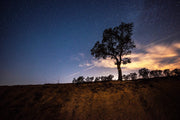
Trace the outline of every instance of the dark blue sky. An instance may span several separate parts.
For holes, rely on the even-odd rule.
[[[138,68],[145,67],[152,69],[163,69],[169,67],[171,69],[178,66],[180,59],[180,43],[180,0],[43,0],[0,0],[0,6],[1,17],[0,20],[0,85],[27,84],[32,84],[57,83],[57,81],[65,83],[71,82],[73,78],[81,75],[86,76],[96,76],[112,74],[116,76],[117,74],[116,68],[112,65],[112,61],[95,60],[90,54],[90,50],[93,46],[95,42],[102,39],[102,34],[104,29],[117,26],[122,22],[134,22],[133,39],[137,46],[132,55],[134,59],[134,64],[132,64],[128,67],[124,65],[123,72],[125,74],[132,71],[137,71]],[[155,56],[155,53],[159,55],[160,57]],[[157,63],[156,66],[152,64]]]

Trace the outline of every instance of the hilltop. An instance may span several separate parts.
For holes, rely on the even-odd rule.
[[[57,84],[35,85],[4,86],[0,86],[0,120],[6,120],[8,119],[13,120],[66,120],[74,119],[75,120],[113,120],[135,120],[133,119],[142,120],[179,120],[180,118],[179,112],[180,106],[180,77],[171,77],[167,78],[156,78],[143,80],[127,81],[120,81],[100,82],[94,83],[72,84]]]

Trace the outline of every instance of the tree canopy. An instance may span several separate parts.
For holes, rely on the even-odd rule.
[[[122,74],[121,67],[121,63],[124,64],[131,63],[131,59],[124,56],[131,54],[131,51],[134,47],[135,49],[135,44],[133,40],[131,39],[132,33],[133,23],[127,23],[127,24],[122,22],[119,26],[113,28],[105,29],[103,33],[103,38],[101,42],[97,41],[94,46],[91,50],[91,54],[96,58],[98,59],[102,58],[104,59],[109,58],[114,59],[116,60],[115,65],[117,65],[118,73],[118,80],[122,80]]]

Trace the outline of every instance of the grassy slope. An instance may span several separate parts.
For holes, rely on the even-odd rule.
[[[10,119],[21,120],[21,119],[28,120],[43,120],[47,119],[51,120],[58,119],[67,120],[71,119],[78,120],[76,119],[84,120],[88,119],[97,120],[104,120],[102,119],[111,120],[109,119],[118,120],[132,120],[136,119],[147,120],[169,120],[180,119],[179,108],[180,110],[180,78],[176,77],[172,78],[157,78],[148,80],[126,81],[121,82],[115,81],[100,83],[73,84],[64,84],[24,86],[10,86],[0,87],[0,120]]]

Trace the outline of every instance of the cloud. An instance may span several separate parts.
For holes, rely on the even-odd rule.
[[[144,49],[152,46],[156,46],[155,45],[167,42],[173,42],[174,41],[174,37],[178,37],[180,34],[180,32],[176,32],[176,33],[171,34],[160,39],[156,40],[155,40],[152,42],[146,45],[142,45],[138,43],[136,43],[136,48],[139,49]]]
[[[94,65],[92,64],[87,61],[85,62],[87,63],[79,64],[79,67],[88,67]]]
[[[87,68],[82,71],[87,71],[94,68],[96,66],[91,66]]]
[[[180,60],[179,56],[180,56],[177,51],[178,50],[180,49],[180,43],[175,43],[171,45],[162,45],[162,44],[150,46],[143,49],[142,48],[143,52],[139,53],[131,53],[133,54],[126,56],[129,57],[132,59],[132,63],[124,65],[122,65],[122,68],[126,70],[137,70],[141,68],[145,67],[149,69],[171,69],[180,68]],[[93,60],[91,61],[92,65],[93,65],[97,67],[112,68],[116,68],[116,66],[114,63],[115,61],[109,58],[105,59]],[[142,45],[138,44],[139,47]]]
[[[110,58],[108,58],[106,59],[93,60],[91,61],[94,66],[99,67],[112,68],[116,68],[116,65],[114,63],[116,62]]]
[[[89,66],[91,67],[86,67],[88,68],[84,69],[81,71],[76,72],[69,75],[66,77],[72,77],[81,73],[92,69],[96,67],[94,66]]]
[[[81,58],[84,58],[85,54],[84,56],[84,53],[78,53],[79,56],[81,56]]]
[[[156,45],[157,46],[150,47],[146,49],[146,52],[150,55],[152,56],[150,57],[156,58],[160,58],[158,57],[163,58],[170,57],[174,57],[178,55],[176,52],[176,50],[172,47],[168,46]]]
[[[180,49],[180,43],[174,43],[174,45],[173,46],[178,49]]]
[[[70,59],[74,61],[82,61],[80,60],[84,59],[85,55],[84,53],[78,53],[78,54],[71,56]]]
[[[76,75],[80,73],[81,72],[77,72],[73,73],[67,76],[67,77],[71,77]]]

